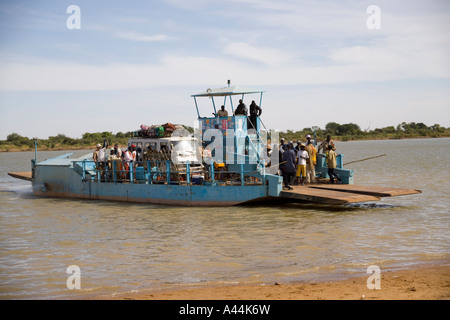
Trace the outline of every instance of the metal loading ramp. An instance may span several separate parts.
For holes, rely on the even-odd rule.
[[[11,172],[7,174],[15,178],[24,180],[28,181],[32,181],[32,172]]]
[[[324,190],[330,190],[335,191],[352,193],[370,195],[380,197],[384,197],[399,196],[404,195],[417,194],[422,192],[421,190],[417,190],[400,188],[387,187],[379,186],[368,186],[354,185],[332,184],[317,184],[315,185],[311,185],[308,187],[312,188]]]
[[[344,204],[374,201],[379,201],[382,197],[403,195],[421,193],[420,190],[401,189],[397,188],[350,185],[344,185],[316,184],[318,185],[300,186],[293,186],[293,190],[284,190],[280,192],[280,198],[284,198],[293,200],[309,202],[314,202],[328,204]]]

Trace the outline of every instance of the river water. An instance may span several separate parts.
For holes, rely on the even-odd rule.
[[[157,289],[190,286],[242,284],[265,284],[330,280],[365,274],[369,265],[378,265],[382,272],[388,268],[401,268],[450,260],[449,225],[449,162],[447,154],[450,147],[450,138],[404,140],[336,142],[338,152],[344,154],[344,163],[384,154],[385,156],[344,166],[354,170],[355,184],[389,186],[423,190],[422,194],[385,198],[378,202],[339,206],[304,204],[210,208],[192,208],[134,204],[102,201],[39,198],[32,195],[30,183],[9,177],[6,172],[30,171],[30,159],[34,158],[34,152],[0,153],[0,299],[68,299],[85,298],[96,295],[111,295],[118,292],[135,292],[148,288]],[[67,289],[68,276],[67,267],[74,264],[80,268],[80,289]],[[38,152],[38,161],[53,157],[65,152]],[[76,151],[75,155],[82,155],[92,151]]]

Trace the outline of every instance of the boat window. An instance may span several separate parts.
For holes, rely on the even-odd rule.
[[[168,142],[161,142],[160,145],[160,150],[166,149],[165,150],[166,152],[170,151],[170,150]]]
[[[197,163],[198,161],[196,151],[196,145],[195,140],[182,140],[180,141],[173,141],[173,151],[174,161],[183,163],[187,161],[191,162],[192,163]]]
[[[146,142],[144,146],[144,150],[146,151],[150,149],[151,150],[157,150],[157,143],[155,142]]]
[[[175,141],[174,140],[173,145],[174,150],[175,148],[179,151],[193,152],[194,150],[194,141],[192,140],[183,140],[181,141]]]

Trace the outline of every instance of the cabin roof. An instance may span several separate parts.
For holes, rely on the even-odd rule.
[[[229,87],[217,88],[213,89],[209,88],[205,91],[200,93],[191,95],[192,97],[209,96],[221,96],[236,95],[249,94],[256,93],[260,93],[264,92],[263,90],[253,89],[243,87],[235,86],[227,86]]]

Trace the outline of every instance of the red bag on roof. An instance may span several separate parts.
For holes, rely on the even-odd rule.
[[[173,132],[175,130],[175,126],[174,125],[170,123],[167,123],[163,125],[166,132]]]

